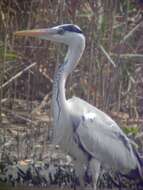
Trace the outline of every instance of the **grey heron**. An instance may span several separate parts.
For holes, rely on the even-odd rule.
[[[85,168],[90,170],[92,174],[93,184],[93,189],[95,190],[96,188],[101,165],[106,168],[112,169],[121,173],[126,174],[136,170],[137,170],[142,177],[141,161],[136,151],[132,145],[131,141],[112,118],[102,111],[83,100],[77,97],[73,97],[67,100],[65,93],[65,86],[66,80],[69,75],[74,69],[77,65],[83,53],[85,46],[85,37],[81,29],[77,25],[69,24],[65,24],[50,28],[19,31],[15,32],[17,36],[27,36],[36,37],[40,39],[48,40],[66,44],[68,46],[68,50],[63,64],[60,65],[55,73],[53,85],[52,104],[54,123],[54,143],[60,145],[61,149],[63,150],[72,157],[75,164],[76,171],[79,177],[80,181],[81,189],[84,190],[84,181],[83,177]]]

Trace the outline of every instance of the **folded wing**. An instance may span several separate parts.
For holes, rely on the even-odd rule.
[[[88,113],[83,116],[76,131],[76,135],[77,135],[83,147],[90,155],[94,157],[104,165],[107,167],[112,168],[115,170],[121,171],[125,173],[126,173],[137,168],[138,162],[131,145],[130,141],[127,137],[118,126],[115,122],[110,122],[110,124],[106,125],[106,121],[99,121],[98,118],[95,113]]]

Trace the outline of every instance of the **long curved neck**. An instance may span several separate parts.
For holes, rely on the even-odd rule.
[[[67,103],[66,99],[65,90],[65,86],[66,80],[68,76],[73,70],[77,64],[83,52],[84,48],[85,47],[80,46],[80,47],[75,44],[75,45],[70,46],[69,45],[68,50],[64,63],[61,65],[60,65],[55,74],[54,79],[53,87],[52,102],[53,113],[54,121],[58,121],[62,112],[64,111],[66,112]]]

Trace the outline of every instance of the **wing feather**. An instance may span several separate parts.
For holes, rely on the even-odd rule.
[[[75,127],[74,133],[77,135],[82,147],[92,156],[96,158],[98,160],[104,165],[108,166],[111,168],[116,169],[123,172],[123,170],[128,172],[128,170],[131,170],[136,168],[138,164],[137,158],[134,152],[129,139],[128,138],[119,127],[115,121],[109,116],[105,113],[97,108],[91,105],[85,101],[79,98],[75,97],[72,98],[68,100],[68,104],[71,115],[71,117]]]
[[[95,114],[95,118],[89,118],[89,112],[87,117],[86,113],[83,119],[82,117],[80,124],[77,128],[76,133],[78,136],[82,145],[87,152],[98,160],[104,165],[107,167],[109,166],[111,168],[127,172],[132,169],[135,169],[137,166],[137,162],[134,154],[129,140],[125,135],[120,128],[117,131],[118,127],[117,124],[113,122],[111,125],[113,126],[106,126],[106,127],[101,123],[96,120],[96,114]],[[94,113],[92,113],[92,117],[93,115]]]

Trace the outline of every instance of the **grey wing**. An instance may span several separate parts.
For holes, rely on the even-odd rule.
[[[96,119],[96,114],[94,118],[94,113],[91,113],[90,116],[83,116],[76,130],[76,134],[78,137],[83,148],[93,157],[99,161],[104,165],[114,169],[126,172],[137,167],[137,160],[135,156],[131,146],[130,141],[114,121],[112,124],[106,126],[106,121],[100,122]]]

